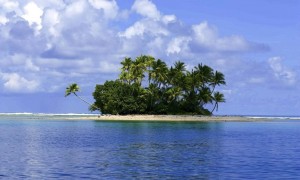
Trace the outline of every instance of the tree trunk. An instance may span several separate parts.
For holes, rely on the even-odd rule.
[[[216,112],[218,108],[217,109],[218,103],[216,102],[213,109],[212,109],[211,113],[213,113],[213,112],[216,108]]]
[[[95,105],[88,102],[86,100],[79,96],[74,92],[74,95],[81,100],[87,104],[94,107],[100,111],[102,110],[96,106]]]

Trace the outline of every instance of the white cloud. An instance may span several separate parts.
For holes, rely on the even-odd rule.
[[[47,24],[51,26],[55,25],[55,24],[59,23],[59,15],[58,11],[57,11],[53,9],[48,9],[45,13],[43,20],[45,24]]]
[[[29,80],[23,77],[16,73],[3,73],[1,74],[0,74],[2,77],[3,82],[4,80],[4,88],[9,91],[22,93],[27,92],[34,92],[38,91],[39,83],[38,81],[34,80]]]
[[[149,51],[149,55],[150,53],[152,56],[156,56],[156,55],[161,53],[162,50],[164,50],[164,43],[165,45],[164,39],[160,37],[157,37],[148,43],[147,44],[147,49],[151,50]]]
[[[42,0],[34,0],[34,1],[39,7],[45,9],[43,8],[48,8],[53,9],[62,10],[66,8],[67,4],[65,4],[69,1],[59,0],[50,0],[52,1],[48,0],[50,1]]]
[[[29,2],[29,3],[25,5],[23,9],[24,9],[24,15],[22,15],[23,18],[28,21],[30,25],[36,25],[37,30],[39,30],[43,27],[41,25],[42,21],[41,17],[43,14],[43,10],[40,8],[39,8],[37,4],[33,2]]]
[[[172,39],[170,43],[168,44],[167,49],[166,51],[167,55],[173,54],[177,54],[182,52],[183,51],[188,51],[189,47],[188,49],[188,44],[191,40],[191,38],[189,37],[177,37],[173,39]]]
[[[273,72],[273,74],[276,78],[277,79],[288,85],[295,85],[295,84],[297,80],[296,73],[292,70],[282,64],[283,59],[280,57],[271,57],[273,58],[269,58],[268,62]]]
[[[6,0],[0,0],[0,3],[3,8],[8,11],[11,11],[17,9],[19,5],[19,3],[14,1]]]
[[[88,0],[89,2],[94,8],[103,10],[104,12],[104,14],[105,18],[110,19],[114,19],[118,14],[118,9],[119,9],[117,4],[115,0]]]
[[[38,87],[45,91],[54,87],[62,86],[67,81],[85,82],[89,80],[91,84],[101,83],[99,79],[109,75],[113,80],[117,76],[119,61],[126,56],[134,57],[143,54],[149,54],[167,61],[182,59],[190,61],[187,65],[200,62],[199,53],[213,65],[217,57],[209,57],[209,53],[232,51],[236,52],[247,51],[251,44],[241,36],[220,37],[216,28],[205,22],[191,26],[187,26],[180,22],[175,15],[166,15],[159,11],[155,4],[149,0],[135,0],[130,12],[119,8],[116,0],[54,0],[50,1],[38,0],[27,0],[11,3],[15,1],[0,0],[5,7],[0,7],[0,49],[0,63],[2,75],[6,73],[5,80],[0,77],[4,82],[6,90],[15,91],[22,86],[29,91],[28,87],[21,84],[31,84],[31,87]],[[228,58],[224,57],[224,62],[215,67],[228,67]],[[232,63],[232,69],[241,65]],[[130,16],[124,21],[120,16]],[[34,33],[37,27],[41,28],[38,33]],[[9,11],[16,12],[9,15]],[[252,78],[251,82],[258,82]],[[205,52],[198,50],[204,48]],[[36,81],[34,77],[39,77]]]
[[[157,8],[155,4],[148,0],[135,0],[134,5],[133,3],[132,10],[133,10],[139,14],[145,17],[151,18],[152,19],[159,20],[161,16],[161,15]]]
[[[134,36],[143,36],[144,32],[145,34],[146,28],[144,24],[140,22],[136,22],[135,24],[129,27],[124,31],[126,32],[122,32],[118,34],[122,37],[131,38]]]
[[[9,63],[10,62],[12,67],[21,69],[30,72],[36,72],[40,71],[40,68],[32,62],[32,61],[31,57],[26,56],[22,54],[15,54],[11,56],[11,59],[9,59]],[[20,71],[19,69],[18,71]]]
[[[119,66],[121,65],[113,63],[106,61],[101,61],[99,64],[99,72],[104,73],[118,73],[119,71]]]
[[[9,23],[9,18],[8,20],[5,16],[0,15],[0,24],[4,24],[5,25],[8,21]]]
[[[7,17],[7,13],[14,12],[12,11],[20,12],[19,8],[17,7],[19,7],[19,3],[17,2],[12,1],[8,0],[0,0],[0,5],[1,3],[0,10],[0,24],[4,25],[9,22],[9,18]]]
[[[127,28],[124,32],[120,32],[119,35],[121,37],[131,38],[137,36],[141,37],[139,38],[144,38],[145,35],[156,36],[168,36],[169,34],[169,30],[164,26],[161,23],[154,21],[146,19],[145,19],[135,23],[135,24]]]
[[[68,18],[74,18],[74,16],[77,17],[83,14],[86,11],[84,11],[87,7],[87,2],[84,0],[76,0],[78,1],[74,1],[66,7],[65,14]]]
[[[242,36],[234,35],[226,37],[219,37],[218,31],[215,27],[211,26],[206,21],[199,24],[195,25],[192,26],[193,34],[193,36],[197,45],[209,51],[226,52],[244,52],[258,50],[267,50],[268,48],[267,46],[260,44],[252,43],[246,40]]]
[[[43,27],[46,31],[48,30],[50,34],[54,36],[58,36],[59,35],[57,31],[55,26],[60,22],[60,16],[59,12],[54,9],[50,9],[46,10],[43,16]]]
[[[265,78],[263,77],[252,77],[249,79],[249,83],[258,84],[266,83],[265,82]]]
[[[27,70],[36,72],[40,71],[40,67],[36,66],[30,59],[27,59],[25,63],[25,69],[27,69]]]
[[[212,46],[215,42],[216,44],[217,38],[218,40],[216,29],[212,27],[209,26],[207,22],[204,22],[197,25],[193,25],[192,28],[192,29],[194,33],[195,38],[197,42],[206,46]]]
[[[164,15],[162,18],[162,22],[164,22],[166,24],[173,23],[177,21],[177,19],[175,15]]]
[[[221,51],[235,51],[246,50],[247,46],[247,42],[242,38],[236,36],[221,38],[218,37],[218,33],[216,29],[216,28],[209,26],[208,22],[204,22],[197,25],[194,25],[192,28],[194,32],[195,39],[198,44],[212,50]]]

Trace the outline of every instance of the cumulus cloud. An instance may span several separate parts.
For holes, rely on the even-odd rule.
[[[112,19],[114,19],[118,14],[118,9],[119,9],[117,4],[115,0],[89,0],[89,2],[94,8],[103,10],[105,18]]]
[[[12,10],[16,9],[19,5],[19,3],[14,1],[8,0],[0,0],[0,2],[3,8],[9,11]]]
[[[136,0],[133,5],[132,8],[132,10],[145,17],[147,17],[152,19],[159,20],[161,16],[161,15],[157,8],[155,4],[148,0]]]
[[[287,67],[283,65],[283,59],[280,57],[271,57],[273,58],[269,58],[268,62],[275,78],[280,81],[288,85],[295,85],[295,84],[297,81],[296,74],[294,71]]]
[[[7,91],[18,92],[24,92],[22,93],[30,92],[34,92],[38,91],[39,82],[38,82],[35,80],[29,80],[21,76],[17,73],[4,73],[0,74],[2,79],[4,82],[3,86]]]
[[[9,21],[5,16],[1,15],[0,16],[0,24],[4,24],[4,25]]]
[[[164,24],[174,23],[178,20],[177,19],[175,15],[164,15],[162,18],[162,22],[166,23]]]
[[[165,15],[160,12],[152,1],[146,0],[136,0],[132,6],[132,10],[138,14],[142,15],[143,19],[136,22],[131,26],[127,28],[124,32],[119,33],[119,35],[128,38],[130,38],[134,36],[138,36],[151,35],[156,37],[161,35],[166,36],[171,36],[173,35],[169,32],[173,30],[167,25],[178,22],[177,21],[177,19],[175,15]]]
[[[24,39],[32,37],[34,33],[35,32],[31,29],[26,21],[19,21],[17,22],[11,26],[11,28],[9,32],[9,33],[12,38],[12,40],[17,39],[15,40],[19,39],[24,40]]]
[[[118,34],[122,37],[131,38],[135,36],[137,36],[141,38],[145,38],[143,37],[149,35],[156,37],[154,36],[161,36],[159,35],[168,36],[169,34],[168,28],[167,30],[166,27],[159,23],[149,20],[145,19],[135,23],[135,24],[129,27],[123,32],[122,32]]]
[[[10,56],[10,58],[5,61],[2,61],[2,64],[9,67],[7,69],[11,70],[10,71],[27,72],[31,73],[32,72],[36,72],[40,71],[40,67],[39,67],[33,62],[32,57],[21,54],[14,54]]]
[[[22,18],[14,17],[15,18],[11,18],[9,22],[0,28],[0,47],[3,51],[1,52],[9,55],[17,53],[23,53],[31,56],[35,56],[37,52],[38,53],[45,47],[45,43],[46,43],[42,36],[36,36],[35,33],[35,29],[29,25],[29,23],[23,19]],[[2,56],[3,59],[6,59],[6,57]]]
[[[176,37],[172,39],[169,43],[167,47],[167,50],[166,51],[167,55],[174,54],[178,54],[182,52],[183,51],[188,51],[189,47],[188,48],[188,44],[191,40],[191,38],[189,37]]]
[[[36,26],[36,29],[39,30],[43,27],[41,25],[42,21],[41,16],[43,15],[43,11],[37,4],[33,2],[29,2],[29,3],[25,5],[23,9],[24,9],[24,15],[22,15],[23,18],[28,21],[31,26]]]
[[[1,3],[0,10],[0,25],[3,24],[5,25],[8,21],[9,23],[9,17],[7,17],[7,13],[15,12],[16,13],[21,13],[21,10],[19,8],[19,3],[14,1],[8,0],[0,0],[0,5]]]
[[[237,35],[233,35],[228,37],[220,37],[216,28],[208,24],[209,23],[205,21],[201,23],[196,25],[192,25],[194,44],[197,46],[203,49],[208,51],[227,52],[243,52],[261,50],[259,51],[264,51],[269,49],[266,45],[255,43],[251,43],[241,36]]]
[[[128,11],[119,7],[116,0],[78,0],[68,1],[54,0],[50,1],[38,0],[34,1],[30,0],[19,1],[5,0],[0,0],[1,5],[0,12],[0,58],[2,86],[8,91],[16,92],[21,91],[33,92],[36,87],[46,91],[65,85],[66,81],[86,83],[87,79],[92,84],[100,83],[105,74],[113,79],[117,76],[119,68],[119,61],[126,56],[134,57],[143,54],[150,54],[160,58],[172,59],[169,56],[184,60],[188,58],[190,64],[199,61],[199,54],[232,52],[236,53],[260,50],[265,46],[249,41],[241,35],[235,35],[222,37],[214,26],[205,21],[191,26],[185,25],[174,15],[161,12],[151,0],[135,0],[128,14],[121,18]],[[127,16],[134,16],[134,21],[123,20]],[[252,79],[252,82],[261,82],[257,79]],[[209,60],[216,61],[209,56]],[[224,64],[229,63],[224,59]]]
[[[60,15],[58,11],[54,9],[50,9],[46,10],[43,16],[43,19],[42,26],[44,29],[44,30],[49,32],[49,36],[53,36],[56,37],[59,35],[57,30],[55,26],[60,22]]]
[[[126,29],[123,33],[119,33],[119,35],[122,37],[130,38],[134,36],[143,36],[143,35],[146,30],[146,28],[144,24],[140,22],[136,22],[134,25]]]

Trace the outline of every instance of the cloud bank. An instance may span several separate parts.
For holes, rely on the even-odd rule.
[[[116,0],[84,0],[62,1],[57,0],[49,1],[38,0],[34,1],[26,0],[22,1],[6,0],[0,0],[0,46],[1,50],[0,55],[0,81],[1,91],[14,93],[53,92],[60,90],[69,82],[77,82],[85,86],[92,86],[97,83],[101,83],[105,79],[116,79],[120,60],[127,56],[134,57],[141,54],[149,54],[164,59],[171,64],[177,60],[184,60],[189,66],[193,66],[200,62],[199,56],[205,57],[205,62],[224,71],[234,86],[238,86],[236,75],[231,69],[239,69],[239,77],[248,77],[239,80],[246,82],[263,84],[267,81],[271,81],[275,84],[295,85],[297,81],[296,73],[284,65],[280,57],[271,57],[258,67],[253,63],[248,64],[242,59],[231,60],[241,54],[265,52],[270,50],[268,45],[250,41],[242,35],[234,34],[226,36],[219,33],[217,27],[205,20],[196,24],[188,25],[178,19],[175,14],[164,14],[151,0],[135,0],[130,9],[121,9]],[[125,23],[134,16],[135,21],[129,24]],[[248,69],[256,69],[256,74]],[[227,92],[233,92],[229,88]]]

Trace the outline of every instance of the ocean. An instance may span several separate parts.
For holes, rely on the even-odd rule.
[[[300,179],[300,122],[298,117],[268,117],[273,121],[243,122],[137,122],[74,120],[65,120],[69,117],[75,117],[86,116],[86,114],[41,114],[22,113],[18,114],[0,114],[0,179],[7,179],[141,179]]]

